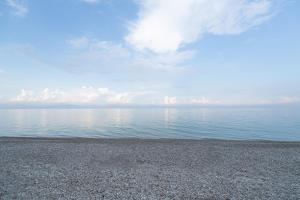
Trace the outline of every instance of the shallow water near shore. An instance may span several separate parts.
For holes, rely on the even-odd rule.
[[[209,138],[228,139],[263,140],[300,141],[300,109],[289,107],[263,107],[223,108],[220,107],[216,108],[112,108],[90,109],[0,109],[0,136],[57,137],[89,137],[112,138],[162,138],[195,139]]]

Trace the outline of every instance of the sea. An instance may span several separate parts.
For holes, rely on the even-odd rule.
[[[70,109],[55,108],[45,109],[0,109],[0,137],[75,137],[98,138],[147,138],[160,139],[164,138],[187,139],[217,139],[240,140],[265,140],[288,141],[300,141],[300,107],[191,107],[184,108],[147,107],[145,108],[116,108]]]

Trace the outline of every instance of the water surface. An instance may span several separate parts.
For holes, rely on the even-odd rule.
[[[0,109],[0,136],[27,136],[50,137],[94,137],[117,138],[126,138],[130,137],[141,138],[181,138],[196,139],[207,138],[230,139],[258,139],[275,140],[300,141],[300,109],[290,108],[264,108],[260,107],[258,108],[134,108],[113,108],[91,109]]]

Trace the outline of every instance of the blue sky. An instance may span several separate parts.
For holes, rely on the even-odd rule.
[[[20,103],[25,104],[40,103],[55,104],[59,103],[70,104],[160,104],[174,105],[181,104],[220,105],[298,104],[300,100],[300,11],[300,2],[291,0],[134,0],[51,0],[46,1],[34,0],[0,0],[0,103]]]

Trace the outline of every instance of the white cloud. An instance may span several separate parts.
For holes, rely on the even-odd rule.
[[[52,89],[46,88],[40,91],[24,90],[24,89],[15,97],[10,99],[10,102],[17,103],[46,103],[53,104],[57,103],[76,104],[134,104],[171,105],[191,104],[196,105],[202,105],[219,104],[220,101],[213,100],[206,97],[184,97],[168,96],[164,96],[160,93],[151,91],[143,91],[117,92],[106,88],[80,87],[82,88],[69,89],[71,90]]]
[[[51,90],[47,88],[39,92],[35,92],[30,90],[22,90],[18,96],[10,100],[13,102],[33,103],[72,103],[87,104],[85,103],[92,104],[118,104],[131,103],[133,99],[137,96],[141,95],[143,93],[133,92],[121,92],[121,93],[113,91],[107,88],[82,87],[77,89],[67,90],[69,91],[57,89],[55,90]]]
[[[65,64],[69,69],[73,69],[84,68],[85,70],[90,69],[103,69],[111,71],[115,69],[121,70],[148,69],[155,69],[172,70],[177,69],[183,66],[187,60],[188,60],[194,55],[194,51],[183,51],[173,52],[162,54],[157,54],[149,52],[138,52],[131,49],[120,43],[115,43],[107,41],[103,41],[95,39],[91,39],[86,37],[80,37],[67,40],[67,42],[73,49],[72,53],[68,57]]]
[[[147,49],[157,53],[163,53],[175,51],[186,44],[194,42],[205,34],[223,35],[224,34],[238,34],[243,32],[266,21],[272,14],[272,0],[137,0],[141,7],[139,12],[137,21],[131,23],[129,27],[129,34],[126,38],[127,42],[139,50]]]
[[[77,48],[81,48],[86,47],[89,43],[89,39],[87,37],[83,36],[81,36],[83,37],[73,38],[69,40],[67,40],[67,43],[71,45],[72,47]]]
[[[264,105],[291,104],[295,104],[300,103],[300,97],[296,96],[284,96],[278,97],[271,99],[253,99],[249,100],[243,99],[237,100],[239,99],[221,99],[223,100],[209,98],[204,96],[197,97],[179,96],[181,97],[173,96],[165,96],[163,100],[164,104],[167,105],[181,105],[179,104],[186,105]]]
[[[164,99],[164,104],[167,105],[185,104],[200,105],[216,105],[221,104],[221,101],[219,100],[215,100],[202,96],[204,97],[178,97],[174,96],[170,97],[171,96],[165,96]]]
[[[95,4],[99,2],[99,0],[82,0],[83,2],[91,4]]]
[[[190,98],[189,102],[193,104],[219,104],[222,102],[219,100],[213,100],[206,97],[193,97],[191,98]]]
[[[259,100],[261,99],[248,101],[246,100],[238,101],[231,99],[221,99],[223,100],[214,99],[204,96],[165,96],[163,92],[153,91],[135,91],[117,92],[107,88],[82,87],[68,90],[54,89],[50,89],[46,88],[38,92],[30,90],[22,90],[15,98],[11,98],[9,102],[14,103],[44,103],[53,104],[57,103],[85,105],[86,104],[94,105],[117,104],[146,105],[164,105],[168,106],[185,105],[262,105],[293,104],[300,103],[300,97],[294,96],[284,96],[272,99]]]
[[[278,102],[281,103],[287,104],[292,103],[300,103],[300,97],[292,96],[283,96],[279,98]]]
[[[165,96],[164,99],[164,104],[169,105],[176,104],[177,102],[177,97],[173,97]]]
[[[19,0],[5,0],[7,5],[12,8],[12,13],[18,16],[22,16],[21,17],[25,16],[28,12],[28,8]]]

